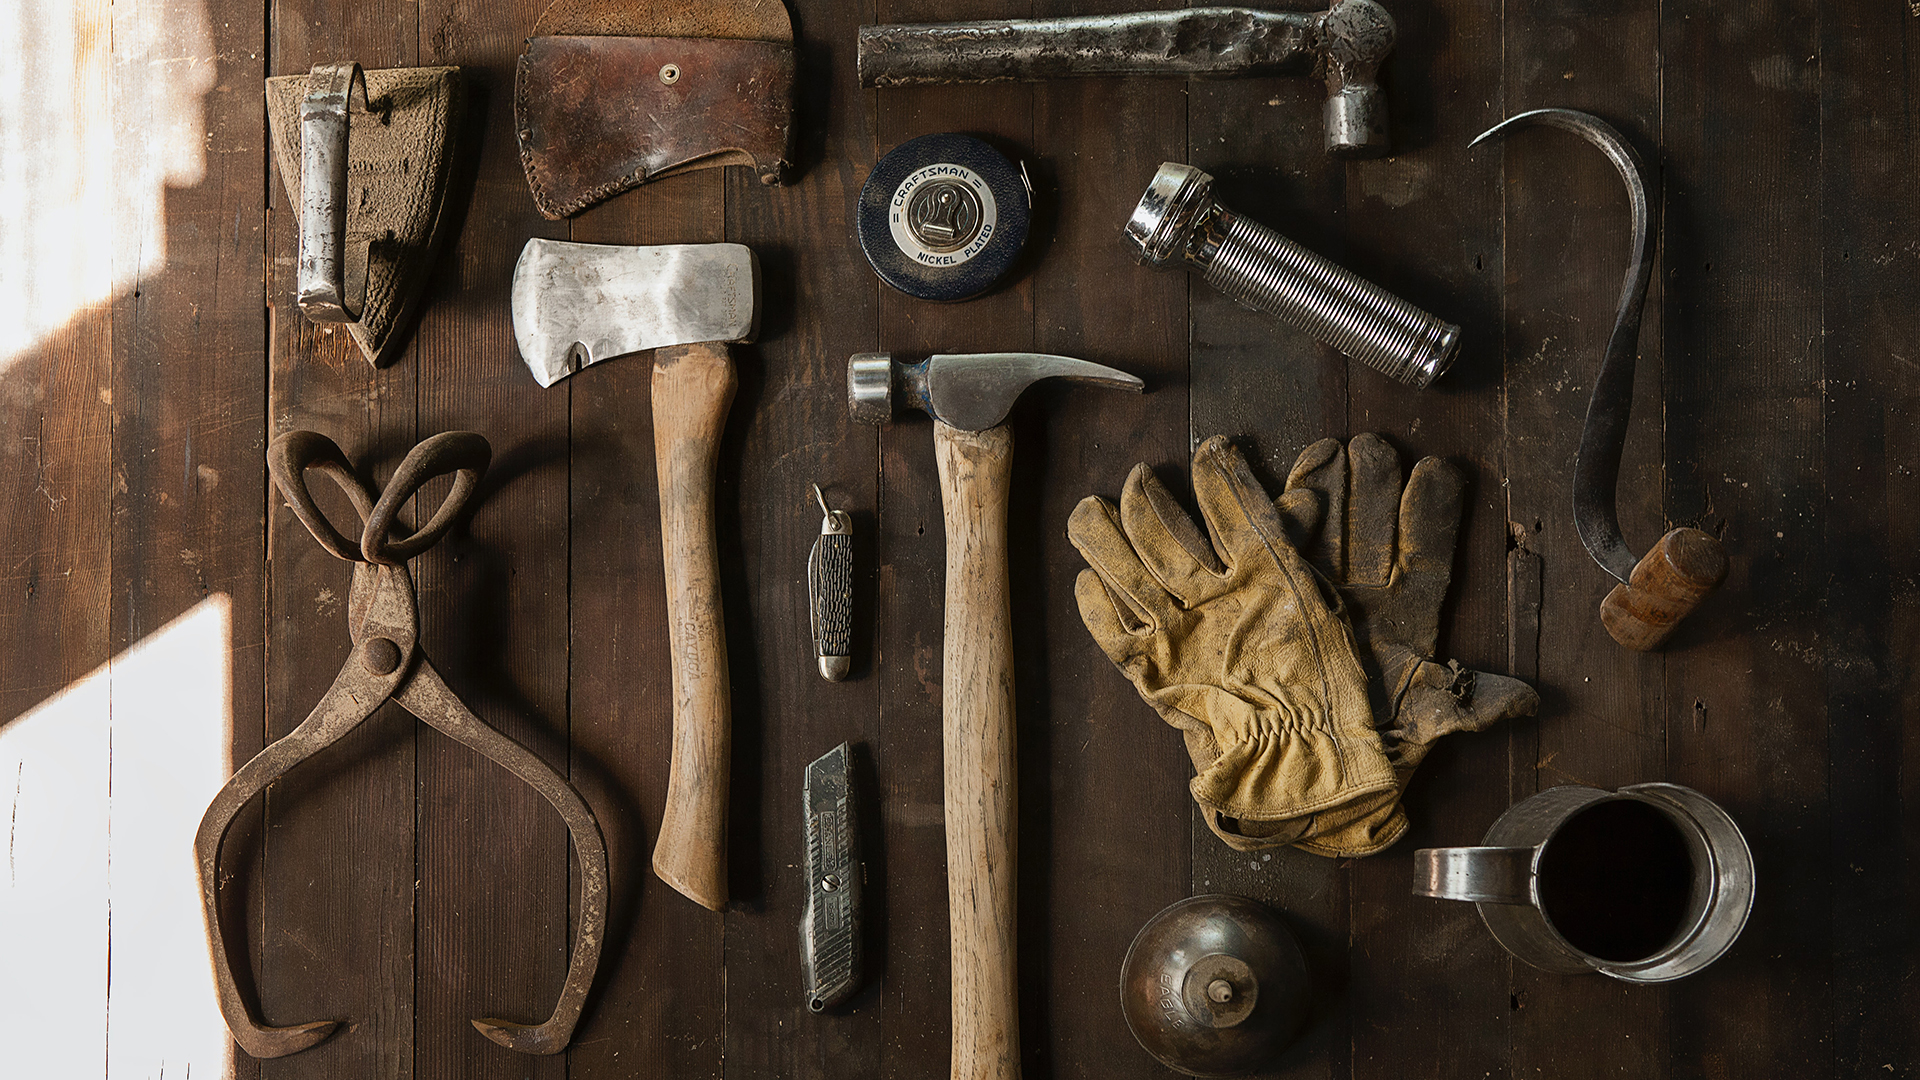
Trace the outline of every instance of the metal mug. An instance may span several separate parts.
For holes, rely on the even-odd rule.
[[[1414,895],[1474,902],[1493,936],[1513,955],[1539,969],[1566,973],[1594,971],[1631,983],[1658,983],[1680,978],[1707,967],[1731,946],[1748,920],[1755,884],[1752,856],[1741,832],[1724,810],[1700,793],[1674,784],[1649,783],[1608,791],[1585,786],[1561,786],[1540,792],[1510,807],[1488,831],[1481,846],[1416,850]],[[1605,919],[1616,918],[1629,927],[1646,916],[1648,904],[1628,911],[1596,910],[1627,897],[1636,874],[1644,883],[1664,865],[1671,872],[1659,880],[1662,892],[1651,893],[1655,918],[1670,901],[1673,928],[1661,944],[1643,934],[1644,955],[1608,955],[1634,943],[1624,938],[1609,939]],[[1645,925],[1656,934],[1663,921]]]

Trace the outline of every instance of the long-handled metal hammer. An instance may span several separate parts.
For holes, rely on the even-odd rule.
[[[751,341],[758,322],[758,265],[750,249],[738,244],[615,246],[536,240],[529,240],[514,271],[512,309],[517,345],[536,379],[545,387],[589,364],[630,353],[655,349],[651,392],[673,687],[673,735],[667,801],[652,861],[656,874],[690,899],[718,911],[727,901],[726,850],[730,752],[730,692],[714,528],[714,478],[719,440],[737,381],[726,343]]]
[[[1215,6],[1120,14],[928,24],[872,25],[859,28],[857,66],[862,87],[1042,80],[1070,76],[1150,75],[1209,78],[1308,75],[1324,79],[1328,94],[1323,111],[1326,151],[1342,157],[1378,157],[1389,152],[1387,104],[1376,73],[1395,42],[1395,21],[1376,0],[1332,0],[1326,11],[1278,11]]]
[[[1007,557],[1007,510],[1013,435],[1002,423],[1022,391],[1047,377],[1073,379],[1140,392],[1142,380],[1106,366],[1061,356],[1010,353],[936,356],[916,364],[896,364],[888,354],[857,354],[848,368],[849,407],[855,419],[878,424],[890,419],[896,399],[933,415],[947,549],[942,689],[943,699],[944,796],[951,936],[953,1080],[1015,1080],[1019,1074],[1015,937],[1016,744]]]

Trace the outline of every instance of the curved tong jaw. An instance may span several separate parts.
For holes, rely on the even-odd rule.
[[[1640,651],[1656,648],[1672,633],[1678,622],[1723,581],[1728,567],[1725,552],[1718,539],[1698,529],[1671,529],[1644,558],[1636,558],[1626,543],[1617,517],[1616,490],[1630,412],[1642,311],[1652,271],[1655,245],[1654,208],[1640,158],[1617,130],[1595,116],[1574,110],[1551,108],[1518,113],[1476,137],[1472,146],[1528,125],[1554,126],[1579,135],[1603,151],[1619,172],[1627,189],[1632,225],[1631,254],[1610,338],[1594,385],[1574,467],[1573,504],[1576,529],[1590,556],[1620,582],[1601,603],[1602,622],[1617,642]]]
[[[568,1045],[596,971],[605,927],[609,883],[605,844],[593,814],[563,776],[534,753],[476,717],[449,688],[418,647],[417,608],[406,561],[435,543],[459,516],[474,493],[491,455],[486,439],[472,432],[448,432],[416,445],[379,498],[360,482],[339,446],[318,433],[295,430],[276,439],[268,451],[269,472],[296,515],[328,552],[355,564],[347,608],[353,653],[325,695],[303,722],[238,769],[211,802],[196,834],[195,847],[218,996],[223,1015],[237,1043],[254,1058],[277,1058],[304,1050],[327,1038],[340,1021],[321,1021],[283,1027],[263,1025],[236,984],[219,917],[219,856],[226,833],[240,810],[281,776],[358,726],[386,701],[393,700],[423,721],[510,771],[538,791],[566,822],[581,868],[580,918],[568,974],[550,1019],[535,1026],[491,1018],[471,1021],[479,1032],[500,1045],[527,1054],[554,1054]],[[357,543],[344,536],[319,509],[304,481],[308,468],[320,470],[340,486],[364,523]],[[451,473],[456,477],[451,491],[425,527],[397,539],[393,535],[398,511],[427,480]]]

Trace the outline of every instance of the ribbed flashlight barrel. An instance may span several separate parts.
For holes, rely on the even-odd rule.
[[[1204,277],[1211,285],[1249,307],[1269,313],[1336,350],[1412,387],[1424,388],[1451,363],[1459,342],[1459,329],[1292,242],[1275,231],[1218,208],[1216,226],[1225,224],[1224,237],[1205,262]]]

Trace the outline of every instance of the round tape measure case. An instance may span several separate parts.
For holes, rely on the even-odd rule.
[[[945,302],[965,300],[987,291],[1012,268],[1026,239],[1031,216],[1029,190],[1019,170],[1007,158],[979,139],[959,134],[934,134],[906,141],[880,160],[863,186],[856,218],[860,246],[877,274],[892,287],[920,299]]]

